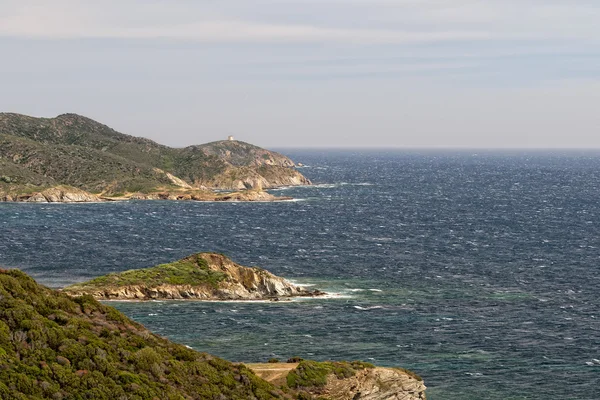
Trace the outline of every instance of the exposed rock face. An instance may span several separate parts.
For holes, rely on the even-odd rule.
[[[309,291],[267,271],[256,267],[245,267],[235,263],[224,255],[213,253],[200,253],[170,264],[166,264],[145,270],[133,270],[118,274],[112,274],[87,282],[67,287],[63,291],[75,296],[90,294],[100,300],[143,300],[166,299],[228,300],[257,300],[286,298],[299,296],[310,297],[325,294],[318,291]],[[174,284],[168,274],[174,274],[179,282]],[[204,280],[198,280],[199,273]],[[143,275],[143,280],[136,278]]]
[[[56,202],[67,203],[94,202],[102,201],[102,199],[97,196],[77,188],[66,186],[58,186],[52,188],[46,189],[39,192],[35,192],[27,194],[4,194],[0,195],[0,201],[30,202],[45,203],[58,203]]]
[[[254,201],[263,202],[284,201],[293,199],[290,197],[278,197],[264,191],[250,190],[247,191],[237,192],[219,196],[214,200],[219,201],[243,201],[250,202]]]
[[[332,400],[350,400],[354,399],[367,400],[426,400],[425,392],[426,388],[423,382],[412,375],[398,369],[377,367],[373,369],[367,369],[357,372],[355,376],[349,378],[339,379],[331,375],[323,391],[322,396]]]
[[[286,167],[276,166],[271,166],[267,168],[239,167],[229,167],[222,172],[210,178],[196,181],[195,184],[213,188],[231,190],[255,189],[259,190],[287,186],[311,185],[311,181],[295,169]]]
[[[153,168],[154,171],[160,174],[164,174],[169,180],[173,185],[184,188],[188,189],[192,189],[192,186],[190,185],[186,182],[170,173],[164,171],[158,168]]]
[[[25,193],[9,193],[3,192],[0,188],[0,202],[56,203],[54,202],[71,203],[90,202],[113,201],[136,200],[162,200],[185,201],[216,201],[269,202],[291,200],[291,197],[283,197],[275,196],[267,192],[259,190],[246,190],[230,193],[218,193],[208,190],[191,190],[167,192],[141,193],[136,193],[128,194],[118,197],[102,196],[98,196],[73,187],[63,186],[58,186],[37,192]]]
[[[267,192],[259,190],[247,190],[230,193],[217,193],[208,191],[193,191],[189,193],[166,192],[145,194],[141,193],[135,193],[122,199],[141,200],[165,200],[188,201],[227,201],[231,202],[235,201],[250,202],[270,202],[291,200],[291,197],[285,197],[275,196]]]

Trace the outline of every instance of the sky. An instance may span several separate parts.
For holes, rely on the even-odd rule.
[[[177,147],[224,139],[229,135],[265,147],[303,147],[600,148],[600,0],[105,0],[101,1],[73,0],[0,0],[0,111],[47,117],[72,112],[88,116],[119,131]]]

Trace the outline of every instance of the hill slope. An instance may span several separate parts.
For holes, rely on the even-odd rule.
[[[148,192],[185,185],[199,188],[203,186],[222,189],[268,188],[283,185],[310,184],[308,180],[293,168],[294,163],[285,156],[239,141],[216,142],[204,145],[192,146],[181,149],[171,148],[146,139],[123,134],[88,118],[74,114],[64,114],[54,118],[38,118],[12,113],[0,113],[0,177],[5,176],[12,185],[45,184],[45,180],[76,187],[97,193]],[[8,184],[5,179],[0,184]]]
[[[22,272],[0,270],[0,398],[4,400],[21,399],[189,399],[272,399],[285,397],[280,390],[255,376],[248,368],[197,352],[154,335],[142,326],[130,320],[113,308],[102,305],[90,297],[73,298],[41,286]]]

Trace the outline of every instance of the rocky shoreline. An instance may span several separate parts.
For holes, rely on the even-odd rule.
[[[0,202],[50,203],[87,203],[123,201],[134,200],[160,200],[183,201],[222,202],[272,202],[293,200],[293,198],[276,196],[261,190],[245,190],[237,192],[227,193],[218,193],[208,190],[168,191],[161,191],[150,193],[129,193],[121,196],[99,195],[93,194],[80,189],[63,185],[53,187],[37,191],[23,192],[4,192],[0,191]]]

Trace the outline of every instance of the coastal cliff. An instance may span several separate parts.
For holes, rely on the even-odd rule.
[[[93,280],[64,288],[64,292],[74,296],[89,295],[101,300],[144,300],[167,299],[222,300],[274,300],[283,298],[319,296],[325,294],[318,291],[310,291],[296,285],[261,268],[241,266],[225,256],[217,253],[199,253],[175,262],[146,269],[134,270],[111,274],[93,279]]]

